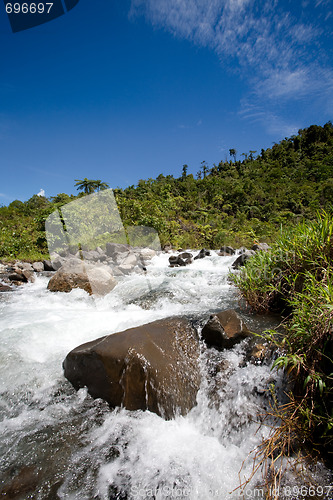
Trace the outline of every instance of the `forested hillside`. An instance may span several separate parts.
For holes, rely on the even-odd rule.
[[[238,154],[235,149],[230,149],[230,161],[222,161],[216,165],[210,166],[203,162],[196,178],[189,173],[187,164],[180,168],[180,178],[161,174],[156,179],[140,180],[137,186],[114,190],[124,225],[144,225],[153,227],[158,231],[162,244],[169,243],[178,246],[195,248],[204,246],[215,248],[225,244],[238,245],[251,243],[255,240],[273,241],[282,228],[313,217],[322,208],[330,213],[333,205],[333,125],[329,122],[322,127],[314,125],[299,131],[298,135],[283,140],[269,149]],[[27,258],[48,253],[44,231],[44,219],[57,207],[78,198],[61,193],[50,199],[34,196],[26,202],[14,201],[7,207],[0,207],[0,258]]]

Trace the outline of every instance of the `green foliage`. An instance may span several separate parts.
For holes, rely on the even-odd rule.
[[[293,228],[300,221],[314,219],[317,211],[321,209],[330,210],[333,205],[333,127],[329,121],[324,127],[314,126],[299,131],[297,136],[285,139],[257,156],[254,150],[243,154],[243,161],[236,161],[236,148],[230,148],[232,161],[221,161],[210,168],[205,161],[201,162],[198,179],[188,172],[188,165],[183,165],[180,178],[161,174],[155,179],[140,180],[137,186],[113,190],[124,226],[148,225],[158,231],[162,245],[169,243],[177,247],[217,247],[229,244],[233,246],[252,246],[254,241],[272,242],[277,238],[281,226]],[[77,198],[61,193],[49,200],[36,195],[26,202],[14,201],[7,207],[0,207],[0,221],[3,229],[0,240],[0,257],[18,257],[22,251],[46,251],[43,229],[45,219],[50,212]],[[101,180],[76,179],[76,187],[83,192],[79,196],[107,188],[107,184]],[[279,294],[272,291],[272,301]]]
[[[83,191],[86,194],[90,194],[96,191],[104,190],[109,188],[109,185],[105,182],[100,181],[102,180],[90,180],[86,178],[82,179],[84,180],[75,179],[76,183],[77,190]]]
[[[283,233],[270,252],[259,252],[247,263],[238,275],[233,275],[233,280],[242,292],[248,302],[256,311],[263,312],[274,309],[285,310],[290,314],[286,326],[286,333],[283,338],[269,334],[269,339],[275,343],[281,354],[274,362],[274,369],[284,369],[294,383],[289,409],[295,417],[289,421],[291,425],[297,421],[297,425],[307,429],[305,438],[313,449],[318,446],[329,449],[333,440],[333,384],[333,271],[332,267],[333,255],[333,224],[332,213],[319,213],[316,220],[301,223],[292,231]]]

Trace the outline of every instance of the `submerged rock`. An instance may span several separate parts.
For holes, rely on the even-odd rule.
[[[252,336],[252,334],[238,314],[232,308],[221,312],[217,314],[211,315],[209,320],[204,327],[202,331],[202,337],[208,346],[216,347],[220,349],[229,348],[247,337]]]
[[[167,318],[110,335],[79,346],[68,354],[63,364],[65,376],[76,389],[87,386],[89,393],[95,398],[103,398],[113,407],[123,406],[129,410],[149,410],[169,420],[178,414],[185,415],[196,403],[196,395],[200,385],[199,352],[198,334],[188,320],[180,318]]]
[[[64,292],[69,292],[75,288],[80,288],[91,294],[104,295],[110,292],[115,287],[117,283],[114,277],[113,277],[111,269],[103,265],[99,266],[88,264],[74,258],[67,261],[54,275],[50,280],[47,288],[53,292],[59,291]]]
[[[192,253],[188,252],[183,252],[178,255],[173,255],[169,257],[169,261],[170,267],[174,267],[185,266],[192,263],[193,261],[193,257]]]

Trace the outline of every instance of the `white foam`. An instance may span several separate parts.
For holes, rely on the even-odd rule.
[[[111,411],[100,402],[92,400],[84,390],[76,392],[64,378],[62,368],[63,359],[70,350],[80,344],[102,336],[172,315],[187,314],[200,314],[235,304],[235,291],[227,281],[228,268],[234,259],[230,257],[219,257],[213,252],[211,257],[196,260],[190,266],[182,268],[168,268],[168,254],[156,255],[148,266],[148,274],[125,277],[106,297],[94,299],[81,290],[74,290],[68,294],[47,292],[47,278],[40,278],[0,301],[0,377],[2,428],[4,438],[0,450],[4,464],[35,462],[49,460],[63,447],[62,463],[54,461],[63,482],[58,494],[63,499],[91,500],[96,495],[107,500],[110,486],[127,491],[129,498],[149,498],[152,490],[158,499],[173,498],[177,492],[190,499],[234,498],[228,494],[239,485],[238,472],[249,451],[260,442],[260,433],[255,434],[258,424],[249,418],[259,410],[260,398],[252,393],[254,384],[265,385],[269,372],[267,367],[239,367],[243,354],[241,349],[231,351],[225,355],[230,367],[228,382],[214,391],[219,404],[213,404],[209,396],[212,376],[207,373],[209,354],[207,350],[203,355],[202,364],[205,376],[198,397],[198,405],[186,416],[168,422],[149,412]],[[37,430],[46,434],[44,440],[33,438]],[[70,440],[70,448],[65,444]],[[53,481],[51,471],[49,481]]]

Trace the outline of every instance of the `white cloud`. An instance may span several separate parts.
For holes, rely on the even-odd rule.
[[[304,0],[301,5],[303,9],[315,9],[322,26],[316,26],[316,17],[312,15],[312,24],[299,20],[287,10],[282,10],[281,3],[276,0],[132,0],[130,15],[133,17],[142,15],[155,26],[169,31],[175,36],[187,39],[198,45],[209,47],[215,51],[228,69],[242,75],[250,85],[251,90],[250,95],[267,99],[301,99],[321,93],[327,101],[332,102],[332,90],[333,74],[329,57],[321,47],[321,36],[324,32],[329,33],[329,25],[325,26],[323,19],[327,13],[327,0]]]
[[[38,191],[37,196],[44,197],[45,197],[45,190],[41,188],[39,192]]]
[[[279,116],[277,113],[261,106],[258,102],[254,103],[244,98],[241,103],[241,108],[238,114],[245,119],[250,121],[252,123],[258,123],[266,126],[268,133],[275,137],[286,137],[296,135],[301,126],[296,121],[287,121]]]

